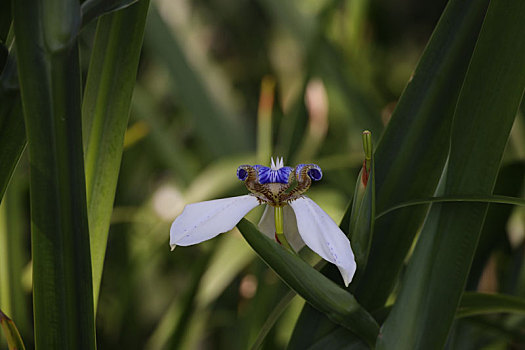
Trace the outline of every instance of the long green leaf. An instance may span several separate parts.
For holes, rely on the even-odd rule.
[[[92,283],[82,146],[81,117],[81,78],[76,35],[80,25],[80,12],[78,0],[58,0],[37,2],[26,0],[13,1],[13,15],[19,78],[29,151],[32,248],[33,266],[33,298],[36,348],[45,349],[95,349],[95,340]]]
[[[360,306],[352,295],[318,272],[297,256],[290,253],[258,231],[253,224],[243,218],[238,225],[239,230],[247,241],[263,260],[269,266],[276,272],[283,281],[316,308],[324,313],[333,321],[353,331],[369,344],[374,343],[378,330],[378,326],[374,319]]]
[[[503,152],[525,87],[525,41],[515,39],[525,37],[525,27],[522,20],[525,16],[525,2],[519,0],[491,2],[463,85],[456,109],[451,139],[451,149],[444,188],[444,195],[468,194],[491,195],[494,186]],[[382,336],[378,341],[378,349],[439,349],[444,345],[463,291],[488,206],[484,203],[448,203],[433,205],[407,269],[400,293],[392,310],[382,329]]]
[[[436,203],[468,202],[473,203],[482,203],[505,204],[510,205],[525,206],[525,199],[515,197],[499,195],[454,195],[452,196],[448,196],[432,197],[420,199],[414,199],[394,205],[386,210],[378,214],[376,218],[382,217],[387,214],[396,210],[408,207]]]
[[[458,318],[490,313],[500,313],[504,312],[511,313],[518,313],[525,314],[525,299],[508,295],[467,292],[462,295],[460,304],[456,313],[456,317]]]
[[[450,127],[455,106],[486,9],[489,0],[450,0],[442,15],[410,81],[407,86],[377,147],[375,154],[376,188],[376,211],[380,213],[395,204],[412,199],[433,195],[442,172],[448,152]],[[372,310],[382,307],[393,289],[415,235],[424,220],[428,207],[423,206],[416,208],[406,208],[376,220],[371,250],[366,270],[356,292],[356,296],[365,307]]]
[[[146,17],[150,0],[143,0],[127,8],[105,16],[99,20],[87,80],[82,109],[83,122],[86,181],[92,264],[94,301],[96,308],[106,249],[108,233],[123,149],[124,136],[128,122],[132,94],[141,50]]]

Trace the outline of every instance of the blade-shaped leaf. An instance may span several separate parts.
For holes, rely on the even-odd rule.
[[[451,138],[451,148],[444,186],[444,195],[492,194],[502,156],[525,86],[525,41],[514,39],[525,37],[525,27],[521,20],[525,15],[525,2],[515,1],[495,1],[490,3],[456,108]],[[487,210],[488,204],[466,203],[433,204],[409,264],[399,295],[389,316],[383,325],[382,334],[378,341],[378,349],[400,349],[414,348],[423,349],[439,349],[444,345],[465,285],[467,276]]]
[[[76,34],[80,23],[80,10],[78,0],[59,0],[39,2],[20,0],[13,2],[13,15],[19,78],[29,151],[32,249],[33,267],[33,298],[36,347],[44,349],[66,348],[71,349],[95,349],[95,339],[92,283],[82,146],[81,117],[81,78]]]
[[[143,0],[127,8],[99,19],[87,80],[82,108],[84,141],[86,182],[93,278],[94,303],[96,308],[106,249],[107,239],[123,148],[124,136],[128,122],[131,100],[141,49],[147,11],[150,0]]]
[[[433,195],[444,165],[448,150],[448,139],[454,108],[484,15],[488,0],[452,0],[448,4],[438,23],[421,59],[398,104],[375,152],[376,190],[376,212],[381,212],[398,201],[404,201],[412,198]],[[394,285],[405,258],[412,244],[413,238],[420,227],[427,211],[427,206],[416,208],[407,208],[377,220],[374,229],[374,236],[367,267],[356,292],[356,296],[367,308],[376,309],[383,306]]]
[[[500,294],[493,294],[470,292],[465,292],[461,298],[461,302],[456,313],[456,317],[466,317],[476,315],[491,313],[501,313],[501,312],[525,314],[525,299],[513,296]]]
[[[377,218],[385,216],[389,213],[400,209],[414,206],[418,206],[435,203],[469,202],[470,203],[486,203],[501,204],[521,206],[525,206],[525,199],[515,197],[500,195],[455,195],[451,196],[440,196],[418,199],[413,199],[402,203],[396,204],[382,212],[376,215]]]
[[[378,326],[374,319],[360,306],[352,295],[318,272],[297,256],[290,253],[258,231],[253,224],[243,218],[238,225],[240,232],[252,247],[265,262],[269,266],[278,274],[283,281],[316,308],[324,313],[333,321],[353,331],[369,344],[374,342],[378,331]]]

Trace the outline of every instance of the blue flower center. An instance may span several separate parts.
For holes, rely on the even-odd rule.
[[[258,174],[258,180],[260,184],[273,183],[277,183],[288,184],[289,178],[292,171],[292,167],[283,167],[279,169],[274,170],[269,167],[258,165],[255,166]]]

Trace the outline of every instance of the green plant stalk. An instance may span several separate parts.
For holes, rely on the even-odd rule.
[[[493,190],[502,157],[525,87],[525,43],[521,38],[525,37],[525,27],[521,20],[525,15],[525,2],[519,0],[491,2],[486,15],[457,104],[451,138],[451,150],[443,188],[445,195],[462,194],[473,194],[490,195]],[[401,290],[390,314],[382,328],[382,337],[378,339],[377,349],[438,349],[444,346],[465,286],[472,261],[488,207],[488,203],[447,203],[433,205],[424,226],[403,280]],[[473,115],[476,122],[473,126]]]
[[[86,179],[88,212],[93,279],[93,294],[95,309],[97,304],[107,244],[107,239],[123,149],[124,136],[128,123],[131,101],[143,39],[146,16],[150,0],[142,0],[127,8],[107,15],[99,19],[86,85],[82,107]]]
[[[35,334],[35,347],[41,349],[92,349],[96,347],[95,336],[92,282],[82,145],[81,114],[81,78],[77,38],[80,22],[80,12],[78,0],[54,0],[37,2],[26,0],[13,1],[13,15],[20,88],[24,113],[30,165],[30,197],[33,270],[33,303]]]
[[[292,252],[294,252],[294,251],[287,240],[284,234],[284,224],[283,207],[274,207],[275,222],[276,236],[279,241],[280,244],[282,245],[287,249]]]

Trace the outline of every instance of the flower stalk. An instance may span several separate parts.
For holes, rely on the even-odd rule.
[[[290,245],[287,240],[284,234],[284,225],[283,212],[283,208],[284,207],[280,206],[278,207],[274,207],[275,223],[275,232],[276,240],[283,246],[290,251],[294,253],[296,253],[295,252]]]

